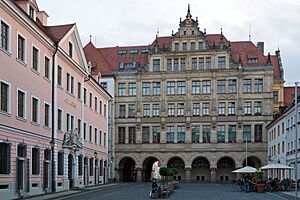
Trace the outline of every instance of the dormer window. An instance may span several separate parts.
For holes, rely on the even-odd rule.
[[[248,61],[248,63],[258,63],[258,59],[256,58],[249,58]]]
[[[69,43],[69,55],[72,59],[73,55],[73,45],[70,41]]]
[[[186,35],[186,31],[183,31],[183,35]]]
[[[138,53],[138,49],[131,49],[130,52],[130,54],[137,54]]]
[[[120,55],[124,55],[128,52],[125,50],[119,50],[118,53]]]
[[[32,6],[29,6],[29,15],[33,20],[34,18],[34,10]]]
[[[142,49],[141,52],[143,54],[150,52],[149,51],[149,49]]]
[[[179,51],[179,43],[175,43],[175,51]]]

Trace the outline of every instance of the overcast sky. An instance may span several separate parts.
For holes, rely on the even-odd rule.
[[[192,0],[87,0],[83,1],[75,0],[37,0],[40,10],[45,10],[49,16],[48,23],[52,25],[76,22],[82,41],[84,47],[89,40],[89,35],[93,35],[93,42],[98,47],[150,44],[155,38],[158,29],[160,36],[167,36],[171,35],[172,30],[177,31],[180,17],[185,18],[187,10],[187,5],[191,4],[191,13],[194,19],[197,15],[201,31],[205,28],[208,34],[215,33],[220,33],[221,25],[223,28],[223,33],[230,41],[237,41],[248,40],[249,28],[251,23],[251,30],[252,40],[255,45],[259,41],[265,41],[265,54],[270,51],[272,54],[280,47],[285,74],[286,84],[293,84],[294,81],[300,80],[300,50],[300,0],[212,0],[208,1]]]

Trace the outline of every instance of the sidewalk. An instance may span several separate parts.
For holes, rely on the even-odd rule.
[[[291,196],[295,198],[295,191],[288,191],[284,192],[280,192],[283,194]],[[298,191],[297,194],[297,199],[300,199],[300,191]]]
[[[65,197],[72,196],[72,195],[86,192],[95,190],[102,189],[115,186],[119,184],[120,183],[109,183],[111,184],[107,184],[92,186],[90,186],[78,189],[65,191],[53,193],[51,193],[39,195],[34,196],[25,198],[25,199],[32,200],[53,200]]]

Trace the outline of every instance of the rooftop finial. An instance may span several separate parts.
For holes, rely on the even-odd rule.
[[[188,15],[190,12],[190,4],[188,4]]]
[[[192,15],[190,13],[190,4],[188,4],[188,9],[186,18],[192,18]]]
[[[90,42],[92,42],[92,35],[90,35]]]

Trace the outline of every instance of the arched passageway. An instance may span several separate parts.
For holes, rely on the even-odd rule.
[[[180,158],[178,157],[174,157],[170,159],[167,164],[167,167],[172,168],[176,168],[178,170],[178,174],[176,174],[173,178],[179,181],[185,179],[185,172],[184,170],[185,166],[184,161]]]
[[[151,181],[152,179],[152,175],[153,167],[154,163],[158,161],[157,159],[153,157],[148,157],[150,158],[145,159],[143,163],[142,178],[143,181],[148,182],[146,181]]]
[[[210,179],[210,164],[208,160],[206,158],[202,157],[197,157],[199,158],[194,159],[192,163],[191,180],[192,181],[209,181]]]
[[[254,156],[250,156],[252,157],[248,157],[247,160],[247,166],[250,166],[255,168],[258,169],[261,167],[262,167],[261,161],[256,157]],[[246,166],[246,158],[243,162],[243,166]]]
[[[119,177],[120,181],[127,182],[131,182],[136,181],[135,161],[131,158],[130,157],[126,157],[121,160],[119,164]]]
[[[233,159],[229,157],[224,157],[220,159],[217,164],[216,180],[222,182],[232,181],[235,180],[236,176],[232,171],[235,170],[235,163]]]

